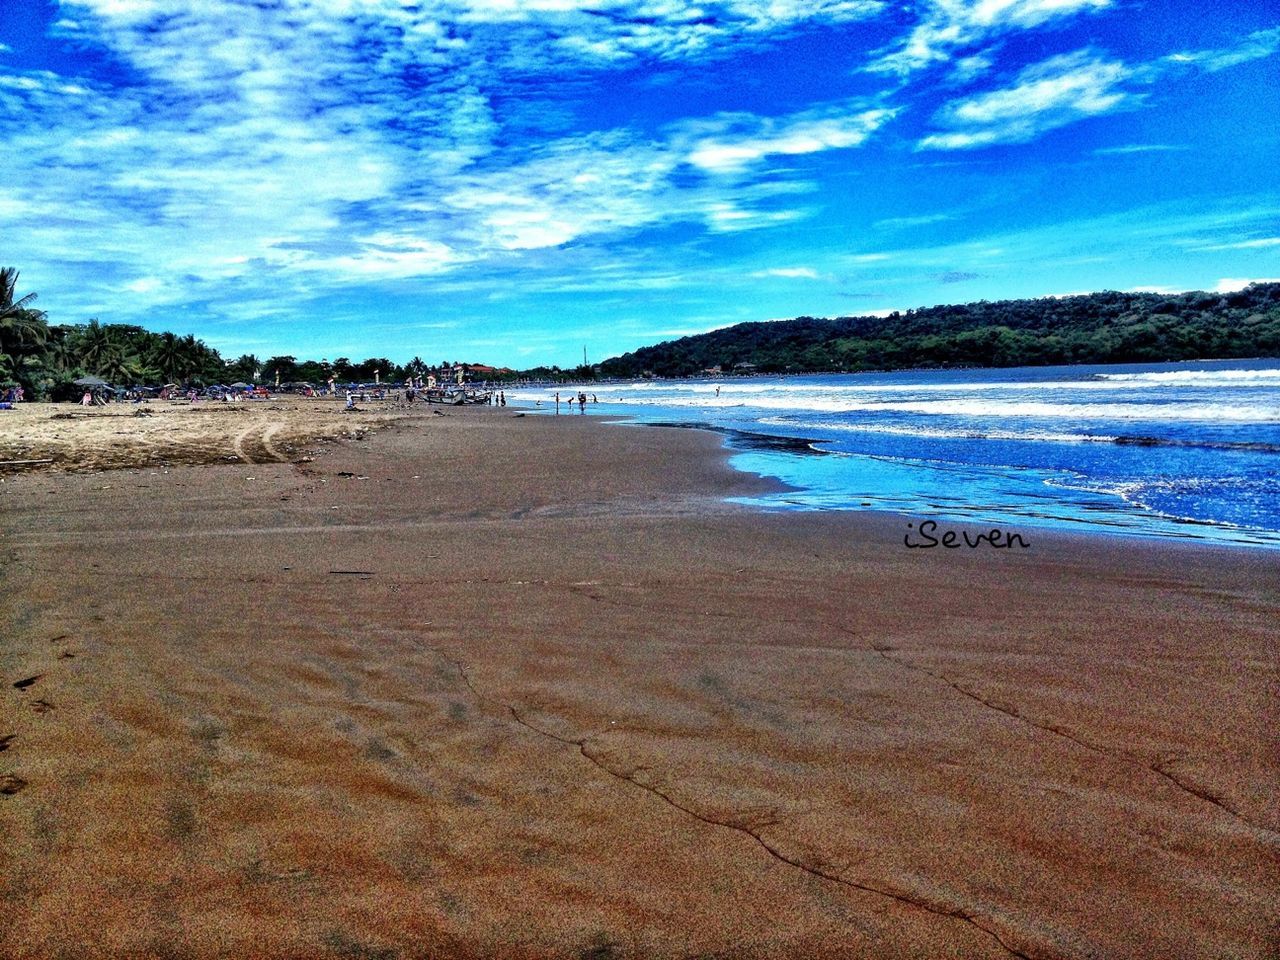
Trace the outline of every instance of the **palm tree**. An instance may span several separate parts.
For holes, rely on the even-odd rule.
[[[31,307],[38,295],[33,292],[15,300],[19,272],[12,267],[0,268],[0,352],[11,352],[24,346],[38,346],[43,344],[48,331],[44,313]]]
[[[156,368],[163,377],[170,381],[176,381],[189,372],[192,359],[180,338],[169,331],[156,337],[151,348],[148,352],[148,360],[150,365]]]
[[[149,378],[147,368],[137,355],[117,349],[110,352],[97,366],[97,374],[111,382],[120,385],[132,385]]]
[[[257,382],[258,374],[262,364],[259,358],[251,354],[240,355],[237,360],[227,365],[226,370],[229,376],[229,381],[236,381]]]
[[[77,370],[80,358],[77,350],[67,328],[61,327],[55,327],[50,330],[50,335],[46,343],[43,356],[46,364],[51,371],[59,373],[71,373]]]
[[[37,299],[37,294],[33,292],[18,300],[14,300],[19,273],[16,269],[9,267],[0,268],[0,319],[8,319],[12,316],[25,311],[30,311],[43,318],[43,314],[32,309],[30,305]]]
[[[99,367],[115,349],[117,345],[110,329],[94,318],[79,332],[77,339],[78,351],[81,363],[87,369],[96,373]]]

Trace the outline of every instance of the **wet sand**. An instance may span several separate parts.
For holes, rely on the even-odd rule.
[[[331,444],[279,421],[313,414],[260,405],[242,423],[198,444],[211,466],[177,466],[152,453],[121,470],[3,472],[0,488],[0,957],[33,957],[886,957],[1276,957],[1280,890],[1280,770],[1276,739],[1280,580],[1274,553],[1023,532],[1030,550],[906,550],[904,516],[755,513],[723,501],[768,485],[727,468],[720,438],[697,431],[609,426],[584,416],[518,417],[508,408],[338,417],[334,430],[364,437]],[[128,447],[129,425],[107,445]]]

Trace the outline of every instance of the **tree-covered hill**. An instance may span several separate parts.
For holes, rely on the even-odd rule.
[[[1280,356],[1280,283],[1260,283],[1231,294],[1196,292],[1173,295],[1109,292],[1067,297],[987,302],[923,308],[883,317],[798,318],[794,320],[746,323],[637,350],[601,363],[601,374],[614,377],[693,375],[718,366],[726,372],[753,368],[759,372],[820,372],[955,366],[1004,366],[1171,361],[1198,359]]]

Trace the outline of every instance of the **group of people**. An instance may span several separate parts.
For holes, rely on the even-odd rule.
[[[586,405],[588,401],[588,395],[584,392],[579,392],[576,397],[571,394],[566,401],[571,410],[576,401],[580,413],[584,413]],[[558,390],[555,394],[556,414],[560,413],[561,395]],[[590,394],[590,402],[594,403],[598,403],[598,399],[595,394]]]
[[[24,396],[24,388],[20,385],[5,388],[0,395],[0,402],[11,403],[23,402]]]

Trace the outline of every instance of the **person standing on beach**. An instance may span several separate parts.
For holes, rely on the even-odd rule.
[[[559,415],[560,411],[560,395],[559,391],[556,391],[555,396],[556,411],[556,415]]]

